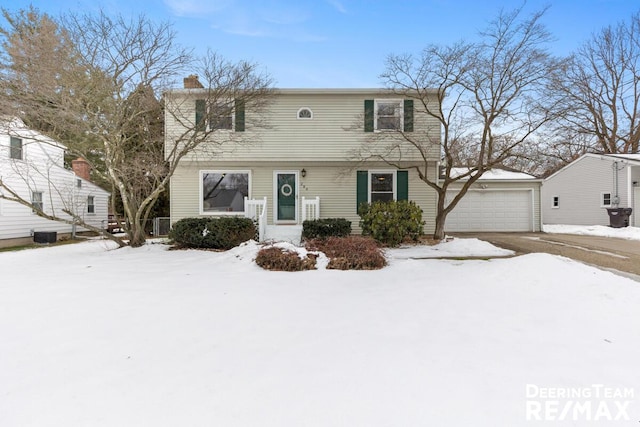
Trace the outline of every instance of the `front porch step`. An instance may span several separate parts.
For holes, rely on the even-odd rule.
[[[265,231],[264,242],[287,242],[299,246],[301,243],[302,225],[267,225]]]

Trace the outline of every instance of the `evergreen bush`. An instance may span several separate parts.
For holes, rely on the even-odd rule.
[[[177,221],[173,226],[169,234],[170,239],[174,241],[177,245],[190,248],[217,249],[227,250],[237,246],[244,242],[255,238],[257,232],[255,224],[251,219],[242,217],[231,216],[229,217],[203,218],[187,218]]]
[[[423,229],[424,223],[422,219],[422,211],[413,201],[399,200],[401,201],[375,202],[371,204],[363,204],[359,211],[360,221],[360,225],[363,235],[372,237],[381,243],[391,247],[396,246],[408,238],[416,242],[423,233]]]
[[[305,239],[310,239],[334,237],[345,237],[351,234],[351,222],[343,218],[324,218],[326,219],[306,220],[303,223],[302,237]]]

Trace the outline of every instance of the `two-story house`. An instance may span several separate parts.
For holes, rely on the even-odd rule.
[[[63,211],[67,210],[81,217],[87,224],[100,228],[106,224],[109,193],[90,181],[88,163],[82,159],[73,160],[73,170],[69,170],[64,167],[64,154],[66,146],[24,126],[21,122],[15,120],[0,126],[0,179],[7,188],[0,188],[0,194],[11,197],[13,192],[23,199],[38,207],[47,214],[70,220],[71,216]],[[14,201],[0,198],[0,247],[7,247],[31,242],[35,232],[55,232],[58,238],[73,233],[73,225],[40,217],[29,207]],[[87,231],[82,228],[76,227],[76,232]]]
[[[261,123],[268,122],[268,126],[254,126],[251,110],[244,111],[242,103],[237,103],[229,116],[206,125],[220,127],[211,138],[230,138],[242,131],[244,143],[224,143],[217,147],[214,156],[203,149],[183,158],[171,180],[171,223],[183,218],[213,215],[252,215],[251,200],[265,203],[264,219],[273,233],[279,226],[300,225],[305,218],[347,218],[358,231],[359,217],[357,211],[360,203],[381,200],[414,200],[423,210],[426,233],[433,229],[436,195],[409,166],[416,164],[424,166],[424,160],[417,153],[404,150],[398,169],[378,160],[368,160],[356,154],[372,137],[380,138],[394,130],[412,132],[421,126],[425,128],[429,119],[414,108],[412,100],[399,98],[387,91],[378,89],[278,89]],[[190,118],[189,123],[197,122],[208,107],[202,99],[205,90],[196,87],[169,91],[165,95],[167,104],[182,109],[180,117]],[[168,148],[186,131],[174,112],[166,115],[166,143]],[[439,155],[439,126],[430,123],[434,145],[429,151],[429,174],[436,174]],[[245,197],[250,203],[243,203]]]

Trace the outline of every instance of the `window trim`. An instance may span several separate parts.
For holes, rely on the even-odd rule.
[[[24,161],[25,156],[24,149],[24,141],[23,139],[18,137],[10,136],[9,147],[9,159],[12,160],[17,160]],[[20,145],[19,149],[14,147],[13,145],[14,141],[19,141]],[[18,151],[19,150],[20,157],[14,157],[14,153]]]
[[[399,98],[378,98],[374,100],[374,132],[393,132],[404,131],[404,100]],[[379,104],[391,104],[393,103],[399,105],[399,121],[397,129],[379,129],[378,121],[379,119]],[[390,116],[384,116],[387,117],[392,117]]]
[[[397,188],[398,184],[397,179],[397,169],[372,169],[367,171],[368,172],[367,179],[367,201],[370,205],[372,202],[371,198],[372,192],[372,186],[371,188],[372,176],[374,174],[392,174],[392,178],[393,180],[392,184],[393,198],[392,200],[397,201],[397,195],[398,191]]]
[[[203,203],[204,190],[203,185],[204,174],[214,173],[221,174],[248,174],[248,193],[247,198],[251,200],[252,188],[252,172],[248,169],[204,169],[199,171],[199,211],[200,215],[213,216],[241,216],[245,215],[244,206],[242,211],[229,212],[217,211],[205,211]]]
[[[552,196],[552,202],[551,207],[554,209],[559,209],[560,205],[559,200],[559,196],[555,195],[557,196]]]
[[[605,208],[611,208],[613,205],[613,197],[611,192],[601,192],[600,197],[600,207]],[[609,200],[609,204],[605,204],[605,196],[608,195]]]

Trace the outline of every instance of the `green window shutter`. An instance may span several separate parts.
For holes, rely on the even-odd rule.
[[[206,122],[205,123],[206,109],[206,101],[202,99],[195,100],[195,121],[197,130],[205,130]]]
[[[399,170],[396,175],[397,179],[397,186],[396,188],[397,200],[408,200],[408,171],[404,170]]]
[[[245,101],[243,100],[235,99],[235,132],[241,132],[245,131]]]
[[[364,100],[364,132],[374,132],[374,100]]]
[[[368,203],[368,171],[357,171],[357,197],[356,212],[359,212],[360,206],[363,203]]]
[[[404,100],[404,132],[413,132],[414,122],[414,101],[410,99],[406,99],[408,100]]]

